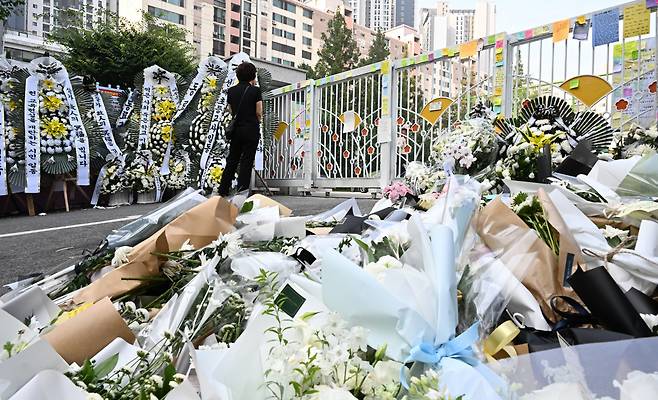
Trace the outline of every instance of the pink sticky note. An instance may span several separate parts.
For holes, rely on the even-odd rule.
[[[526,39],[531,39],[534,35],[534,33],[532,29],[528,29],[530,30],[526,30],[524,33]]]
[[[502,48],[503,46],[503,40],[498,40],[496,43],[496,48]]]
[[[628,98],[633,96],[633,89],[628,87],[625,87],[623,90],[623,96]]]

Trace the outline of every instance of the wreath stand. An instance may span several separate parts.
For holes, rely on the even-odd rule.
[[[9,207],[9,203],[11,202],[17,210],[26,209],[29,216],[34,216],[37,214],[35,212],[34,199],[32,194],[25,194],[26,199],[24,203],[21,198],[12,192],[9,184],[8,186],[8,192],[4,200],[4,204],[2,208],[2,215],[6,214]]]
[[[70,211],[68,191],[69,182],[74,188],[74,194],[76,189],[83,197],[87,202],[90,202],[90,198],[84,190],[77,185],[77,178],[67,174],[65,175],[59,175],[55,177],[53,183],[50,187],[46,203],[45,209],[48,211],[50,208],[51,203],[55,185],[58,182],[62,182],[63,188],[63,195],[66,213]]]

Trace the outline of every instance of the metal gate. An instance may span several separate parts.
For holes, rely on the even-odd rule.
[[[401,60],[389,60],[336,75],[279,89],[270,100],[284,125],[281,135],[265,153],[264,178],[273,186],[364,189],[381,187],[404,174],[405,166],[410,161],[428,162],[432,147],[440,136],[456,122],[467,117],[474,104],[481,101],[500,114],[515,116],[525,101],[539,96],[552,95],[564,99],[574,111],[592,110],[602,114],[615,129],[627,129],[630,124],[648,125],[655,122],[658,111],[656,47],[657,7],[649,9],[649,31],[643,33],[637,19],[625,26],[623,16],[641,13],[646,17],[646,1],[637,1],[560,21],[568,30],[565,40],[554,41],[553,31],[557,24],[544,25],[512,34],[500,33],[456,46]],[[593,25],[601,15],[617,17],[620,41],[593,47]],[[444,108],[436,119],[426,112],[433,106]],[[592,93],[591,87],[601,92],[601,96],[583,94]],[[576,27],[580,38],[574,37]]]

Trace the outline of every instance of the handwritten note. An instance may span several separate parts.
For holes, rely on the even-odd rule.
[[[570,19],[559,21],[553,23],[553,42],[555,43],[563,41],[567,39],[569,35],[570,29]]]
[[[573,39],[582,41],[587,40],[589,36],[590,22],[589,20],[585,19],[585,17],[578,17],[578,18],[574,26],[573,33]]]
[[[462,59],[471,57],[476,55],[478,46],[478,42],[474,40],[475,41],[471,41],[464,43],[460,44],[459,50],[460,56]]]
[[[595,14],[592,19],[593,29],[593,46],[598,46],[616,42],[619,40],[619,10],[616,8]]]
[[[624,38],[634,37],[641,35],[646,35],[650,33],[650,10],[641,4],[636,4],[624,8],[624,17],[623,24],[624,28],[623,33]]]

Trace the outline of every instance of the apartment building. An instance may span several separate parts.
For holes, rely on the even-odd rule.
[[[100,19],[104,18],[104,10],[116,10],[116,0],[27,0],[23,5],[15,8],[12,14],[8,19],[5,26],[4,45],[7,58],[27,62],[48,52],[55,54],[64,50],[61,46],[49,42],[44,38],[55,28],[65,26],[72,22],[72,15],[75,15],[76,23],[81,22],[83,27],[90,28]]]
[[[253,56],[257,56],[257,34],[256,29],[258,16],[257,11],[257,2],[249,0],[118,0],[118,15],[137,22],[141,17],[142,12],[146,12],[165,21],[178,25],[188,31],[188,41],[194,44],[198,57],[204,57],[212,54],[224,57],[240,52],[244,52]]]
[[[495,33],[495,5],[488,0],[478,0],[475,9],[450,9],[447,1],[439,1],[435,8],[422,8],[419,13],[419,28],[420,44],[424,52],[428,52],[443,48],[454,47],[461,43],[490,35]],[[452,97],[459,94],[459,89],[463,85],[462,81],[468,78],[469,73],[474,73],[460,60],[451,60],[446,62],[434,63],[429,70],[424,73],[423,88],[431,97],[440,96]],[[480,68],[479,65],[471,68]]]

